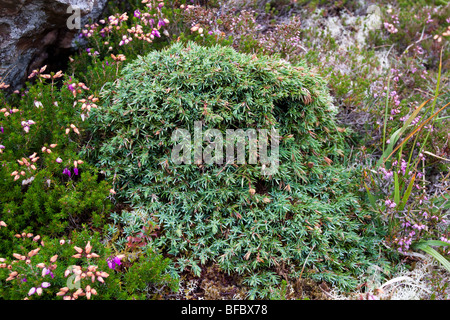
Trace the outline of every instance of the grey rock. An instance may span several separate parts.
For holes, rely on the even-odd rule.
[[[80,28],[90,21],[95,21],[103,12],[107,0],[1,0],[0,5],[0,74],[1,80],[15,89],[21,86],[33,69],[41,67],[43,62],[47,59],[49,50],[61,49],[69,49],[74,47],[74,40],[80,30],[73,26],[70,22],[76,22],[73,15],[79,8],[80,16]]]

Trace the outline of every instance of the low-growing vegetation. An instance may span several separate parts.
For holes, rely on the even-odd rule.
[[[47,64],[33,71],[21,90],[12,91],[5,82],[0,84],[0,194],[0,297],[6,299],[448,299],[450,229],[449,202],[449,67],[450,5],[445,1],[396,2],[344,1],[332,3],[320,1],[165,1],[109,1],[106,15],[80,29],[78,49],[69,59],[67,70],[54,70]],[[235,157],[219,160],[219,148],[230,129],[259,132],[257,142],[267,141],[272,157],[278,155],[279,164],[264,162],[263,151],[245,144],[245,162]],[[183,128],[193,139],[181,163],[174,161],[173,150],[178,145],[173,133]],[[215,161],[196,162],[197,146]],[[262,136],[260,130],[277,130],[276,135]],[[270,148],[279,137],[278,153]]]

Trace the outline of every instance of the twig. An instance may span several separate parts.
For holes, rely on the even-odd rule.
[[[414,88],[414,90],[421,92],[424,94],[425,94],[429,96],[434,97],[434,94],[432,94],[423,90],[422,90],[419,88]]]
[[[408,46],[401,55],[402,57],[409,49],[409,48],[416,44],[420,43],[422,41],[430,38],[432,36],[428,36],[425,38],[423,38],[425,27],[422,30],[422,31],[421,35],[419,39]]]
[[[381,289],[392,284],[393,283],[401,281],[408,280],[414,282],[414,281],[415,280],[410,277],[406,276],[402,276],[390,280],[385,283],[380,287]]]
[[[223,167],[216,175],[217,176],[232,162],[234,161],[234,157],[233,159],[230,159]]]
[[[328,297],[334,300],[339,300],[338,298],[332,295],[323,289],[319,286],[318,286],[321,291]]]
[[[300,275],[299,274],[299,279],[301,279],[302,274],[304,270],[306,263],[313,250],[315,246],[315,244],[314,244],[311,250],[307,256],[302,268]]]
[[[385,57],[387,59],[390,53],[390,52],[395,44],[392,44]]]

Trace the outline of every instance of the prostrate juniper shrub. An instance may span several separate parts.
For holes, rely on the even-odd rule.
[[[345,156],[344,134],[335,121],[335,111],[325,82],[303,63],[294,65],[282,60],[238,53],[231,48],[218,46],[207,48],[191,43],[176,43],[167,49],[153,52],[128,64],[117,80],[104,86],[102,94],[103,103],[92,114],[91,140],[84,150],[108,176],[121,200],[146,209],[161,228],[155,244],[173,258],[178,271],[190,270],[198,276],[205,262],[216,262],[224,272],[241,274],[250,288],[250,298],[266,297],[283,279],[294,280],[300,276],[331,283],[342,289],[349,289],[357,285],[357,278],[373,266],[382,264],[381,249],[382,232],[377,228],[376,217],[362,207],[357,191],[358,173],[341,165]],[[236,144],[234,158],[226,158],[226,139],[230,129],[256,133],[257,149],[247,139],[245,145],[245,162],[240,161]],[[177,150],[181,143],[175,133],[184,130],[187,149]],[[264,150],[258,149],[265,140],[270,164],[262,158]],[[203,158],[198,159],[199,137],[202,141]],[[174,154],[184,156],[184,163],[180,163]],[[275,160],[278,139],[278,167]]]

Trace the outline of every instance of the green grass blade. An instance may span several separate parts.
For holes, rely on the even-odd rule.
[[[393,148],[398,140],[401,134],[402,130],[402,128],[400,128],[393,133],[390,138],[390,142],[387,146],[379,160],[377,161],[376,168],[378,169],[381,165],[383,162],[384,158],[385,158],[392,152]]]
[[[387,91],[385,105],[384,126],[383,124],[383,146],[382,144],[383,152],[383,156],[385,152],[386,138],[386,131],[387,125],[388,111],[390,91],[390,75],[391,77],[390,73],[388,76]]]
[[[418,248],[429,254],[438,261],[442,264],[442,266],[450,272],[450,262],[438,252],[434,249],[427,245],[424,245],[422,242],[422,244],[418,246]]]
[[[373,208],[376,209],[376,201],[375,197],[371,194],[370,190],[365,182],[364,181],[364,185],[366,189],[369,200]]]
[[[419,242],[418,242],[416,246],[414,247],[419,248],[423,245],[426,246],[449,246],[450,248],[450,243],[439,240],[423,240]]]
[[[376,167],[379,168],[384,161],[384,159],[388,157],[391,153],[393,149],[393,148],[400,137],[412,122],[418,115],[419,113],[422,109],[432,98],[430,98],[424,102],[416,109],[414,111],[409,118],[405,121],[403,126],[392,134],[390,138],[390,142],[387,148],[384,150],[382,155],[378,161]]]
[[[442,111],[448,106],[450,105],[450,103],[448,103],[445,105],[437,111],[427,119],[421,124],[414,129],[399,145],[394,148],[394,149],[386,159],[384,159],[384,162],[388,160],[399,148],[403,145],[415,134],[419,131]]]
[[[394,188],[395,186],[394,193],[394,202],[398,205],[400,202],[400,191],[399,180],[397,172],[394,172]]]
[[[403,197],[402,202],[399,207],[399,210],[403,210],[409,198],[412,191],[412,190],[414,183],[416,175],[417,174],[414,174]]]

